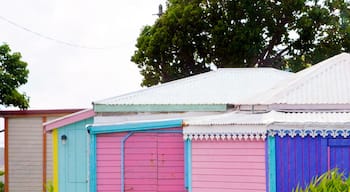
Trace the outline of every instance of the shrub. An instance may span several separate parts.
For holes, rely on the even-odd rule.
[[[295,190],[292,191],[296,192],[350,192],[350,178],[346,178],[343,173],[339,173],[337,169],[335,169],[327,172],[318,177],[316,177],[303,189],[298,185]]]
[[[5,188],[4,184],[1,180],[0,182],[0,192],[4,192],[5,191],[4,187]],[[4,176],[5,172],[4,171],[0,171],[0,176]]]

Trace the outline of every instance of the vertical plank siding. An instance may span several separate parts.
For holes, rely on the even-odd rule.
[[[265,141],[192,141],[192,192],[214,192],[218,191],[223,192],[233,192],[238,191],[243,192],[245,191],[266,192],[266,176],[265,153]]]
[[[337,168],[339,172],[345,173],[343,174],[348,177],[349,176],[350,166],[350,139],[339,138],[337,139],[330,139],[328,140],[329,154],[330,156],[329,161],[330,169],[332,169]]]
[[[88,155],[87,151],[88,147],[87,140],[88,134],[85,127],[86,124],[92,123],[92,118],[84,120],[62,127],[58,129],[58,133],[59,159],[59,190],[63,192],[88,191],[88,164],[87,159]],[[67,135],[67,140],[64,145],[61,140],[62,135]]]
[[[323,173],[327,171],[327,138],[317,137],[314,138],[310,137],[306,137],[302,138],[298,136],[293,138],[289,137],[276,137],[276,175],[277,181],[276,185],[279,192],[289,192],[296,188],[297,185],[304,186],[311,181],[312,178]]]

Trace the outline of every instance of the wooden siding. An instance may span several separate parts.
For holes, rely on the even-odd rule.
[[[125,133],[112,133],[110,134],[101,134],[97,136],[96,147],[96,161],[97,169],[96,167],[97,181],[97,192],[109,192],[120,191],[120,142]]]
[[[223,192],[266,192],[266,176],[265,153],[265,141],[192,141],[192,192],[214,192],[218,191]]]
[[[140,192],[147,191],[170,192],[174,191],[178,192],[185,191],[184,186],[184,155],[183,157],[184,144],[181,133],[135,133],[126,140],[124,153],[125,161],[124,167],[125,173],[125,191],[131,191]],[[113,133],[111,134],[99,134],[97,137],[97,192],[120,191],[121,185],[121,175],[120,171],[121,163],[121,151],[120,146],[122,137],[127,133]]]
[[[9,163],[8,161],[9,169],[9,191],[19,191],[23,192],[42,191],[42,125],[42,117],[38,118],[9,118],[9,124],[8,135],[9,139],[8,144],[9,146],[8,153]]]
[[[277,184],[276,182],[277,191],[282,192],[289,192],[293,190],[298,184],[304,186],[311,181],[312,178],[323,173],[327,171],[327,138],[318,137],[314,138],[310,137],[306,137],[302,138],[298,136],[293,138],[289,137],[276,137],[276,174]]]
[[[92,118],[89,119],[80,121],[63,127],[58,129],[58,146],[59,160],[58,165],[59,173],[59,191],[64,192],[76,192],[81,191],[83,192],[88,190],[88,164],[87,160],[88,156],[87,149],[88,151],[88,146],[87,142],[88,134],[85,125],[92,123]],[[61,138],[62,134],[67,136],[67,140],[65,144],[62,143]]]
[[[327,159],[329,160],[328,165],[330,169],[337,168],[339,172],[345,173],[343,174],[348,177],[349,176],[350,164],[350,139],[347,139],[339,138],[337,139],[330,139],[328,140],[329,152],[330,157]]]
[[[43,118],[39,116],[35,117],[21,117],[8,117],[8,156],[8,178],[9,180],[8,191],[19,191],[23,192],[42,191],[43,169],[43,158],[42,154],[43,150],[42,143],[43,145],[43,126],[42,128]],[[46,174],[47,182],[52,180],[52,136],[47,136],[47,161]],[[54,119],[58,117],[51,117],[46,119],[48,120]]]

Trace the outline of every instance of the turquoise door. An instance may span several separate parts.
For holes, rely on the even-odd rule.
[[[92,119],[88,119],[72,124],[66,126],[59,129],[59,192],[87,192],[88,180],[88,164],[87,166],[88,161],[87,156],[88,158],[87,149],[88,151],[86,125],[92,123]],[[66,135],[67,139],[65,143],[61,141],[62,135]]]

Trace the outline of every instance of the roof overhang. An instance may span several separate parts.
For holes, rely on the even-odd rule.
[[[68,125],[82,120],[93,117],[95,114],[95,112],[91,109],[86,109],[75,113],[67,115],[57,119],[47,122],[43,124],[45,130],[48,131]]]
[[[120,105],[116,105],[98,104],[94,104],[94,111],[98,113],[99,112],[183,112],[187,111],[192,112],[209,112],[207,111],[215,112],[219,112],[226,111],[228,107],[227,106],[226,104],[140,104]]]
[[[77,112],[78,111],[83,110],[81,109],[45,109],[43,110],[0,110],[0,117],[14,117],[33,116],[50,116],[65,115]]]
[[[139,131],[137,132],[157,129],[172,128],[182,127],[182,120],[176,119],[174,120],[170,120],[152,121],[132,122],[128,122],[117,124],[113,124],[95,125],[95,124],[86,126],[89,132],[89,133],[94,135],[97,134],[109,133],[124,132]]]

